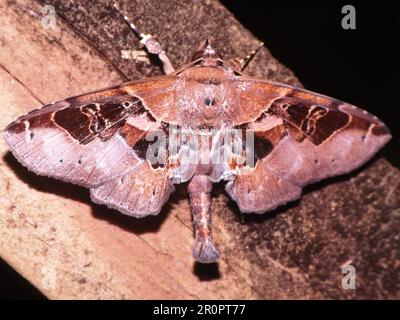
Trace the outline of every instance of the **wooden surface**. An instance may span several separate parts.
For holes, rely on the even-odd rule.
[[[89,192],[85,189],[30,173],[15,160],[1,140],[0,185],[0,255],[48,297],[54,299],[145,299],[164,298],[203,299],[338,298],[400,298],[399,270],[400,172],[385,160],[377,158],[354,174],[307,188],[303,199],[263,216],[238,214],[236,207],[218,187],[214,194],[213,215],[215,240],[222,252],[220,264],[203,266],[194,263],[190,257],[193,238],[190,210],[185,187],[179,187],[159,216],[136,220],[90,202]],[[21,114],[48,102],[133,79],[160,73],[161,69],[132,56],[144,53],[138,41],[129,31],[107,1],[46,1],[55,6],[58,15],[56,29],[44,29],[41,22],[43,2],[27,0],[10,1],[0,0],[0,129]],[[143,30],[157,35],[176,66],[183,63],[202,39],[211,34],[220,34],[219,44],[227,56],[243,56],[257,46],[257,41],[216,1],[143,1],[131,1],[126,11]],[[263,49],[246,71],[250,74],[261,75],[274,80],[301,85],[291,72],[273,59],[267,49]],[[357,290],[344,290],[341,286],[341,265],[353,264],[357,272]],[[121,50],[135,50],[129,60],[121,58]]]

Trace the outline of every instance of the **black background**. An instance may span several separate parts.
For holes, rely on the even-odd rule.
[[[400,167],[400,150],[398,146],[400,135],[400,80],[400,12],[395,1],[307,1],[253,1],[224,0],[220,1],[235,15],[237,19],[268,47],[273,55],[293,71],[306,88],[358,106],[376,115],[386,123],[394,137],[382,153],[394,165]],[[343,30],[341,23],[344,16],[341,11],[344,5],[354,5],[356,12],[356,30]]]
[[[237,18],[246,27],[270,49],[273,55],[294,72],[307,89],[325,94],[361,107],[380,117],[388,126],[395,137],[384,150],[383,155],[395,165],[400,166],[400,154],[398,146],[400,134],[399,62],[400,54],[400,11],[398,11],[394,1],[319,1],[261,1],[223,0],[222,2]],[[0,259],[0,298],[44,298],[41,294]],[[342,15],[341,10],[345,4],[352,4],[356,10],[356,30],[344,30],[341,26]]]

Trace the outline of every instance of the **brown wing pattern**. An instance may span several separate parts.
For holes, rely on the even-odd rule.
[[[129,196],[124,199],[125,203],[121,203],[116,192],[103,197],[104,190],[117,182],[120,189],[121,181],[137,181],[136,171],[144,174],[144,167],[150,176],[154,175],[154,181],[146,186],[146,191],[151,195],[155,192],[148,207],[149,213],[155,213],[172,190],[170,185],[159,177],[169,177],[167,167],[151,166],[145,161],[146,133],[150,130],[154,130],[164,125],[157,117],[162,117],[166,108],[161,108],[168,98],[167,90],[149,90],[149,83],[158,81],[161,88],[172,81],[170,77],[158,77],[143,81],[134,82],[74,97],[34,110],[11,123],[4,131],[4,137],[15,157],[25,166],[35,173],[52,177],[94,189],[92,193],[97,202],[103,202],[117,208],[121,206],[123,212],[129,214],[145,215],[140,202],[148,200],[143,193],[135,207],[130,202],[135,199]],[[150,111],[144,104],[153,101],[154,108]],[[157,175],[151,173],[157,169]]]
[[[255,131],[255,151],[256,165],[248,174],[240,175],[226,185],[227,191],[238,204],[241,210],[245,212],[257,212],[261,213],[300,197],[302,186],[333,176],[350,172],[363,164],[375,154],[391,137],[389,132],[385,125],[374,116],[354,106],[323,96],[307,91],[268,82],[258,82],[259,91],[263,83],[267,92],[277,92],[281,91],[282,95],[270,100],[266,100],[263,107],[258,105],[260,113],[255,120],[241,126]]]
[[[388,130],[378,119],[362,110],[348,104],[314,93],[284,85],[247,77],[230,78],[224,82],[223,77],[219,81],[180,79],[175,75],[145,79],[74,97],[46,106],[21,117],[7,127],[3,135],[17,159],[35,173],[49,176],[92,188],[91,193],[94,201],[104,203],[125,213],[140,216],[158,212],[173,188],[170,181],[172,174],[168,165],[149,164],[145,159],[149,141],[145,138],[149,131],[162,130],[168,135],[166,124],[188,123],[192,127],[199,127],[206,115],[197,103],[207,101],[219,101],[223,117],[218,124],[244,128],[255,132],[255,149],[256,165],[245,175],[239,175],[227,184],[228,192],[244,212],[264,212],[299,197],[303,186],[327,177],[348,172],[361,165],[391,138]],[[189,107],[197,112],[192,118],[184,111]],[[150,181],[140,182],[140,177],[148,176]],[[194,172],[191,168],[186,175],[188,179]]]

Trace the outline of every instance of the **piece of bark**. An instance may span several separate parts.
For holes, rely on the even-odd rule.
[[[180,186],[159,215],[139,220],[124,216],[103,206],[91,204],[88,190],[51,179],[34,175],[18,164],[1,140],[0,219],[0,255],[49,298],[113,299],[122,298],[215,298],[399,298],[399,281],[400,173],[384,159],[374,160],[350,176],[330,180],[308,188],[301,200],[264,215],[241,215],[220,186],[214,191],[213,220],[215,240],[223,253],[219,265],[195,265],[191,259],[193,239],[190,209],[184,186]],[[41,22],[43,2],[1,0],[0,5],[0,76],[1,128],[21,114],[41,104],[83,92],[142,77],[161,73],[160,68],[148,63],[139,42],[112,8],[111,2],[74,0],[45,2],[54,6],[58,15],[56,30],[44,29]],[[144,32],[157,35],[176,66],[186,61],[202,39],[212,34],[220,36],[218,45],[227,57],[244,56],[258,45],[258,41],[236,21],[230,13],[216,1],[140,1],[127,2],[126,12]],[[249,74],[263,76],[273,80],[300,85],[291,72],[276,61],[266,49],[262,49],[246,70]],[[356,290],[343,290],[341,266],[347,263],[356,267]]]

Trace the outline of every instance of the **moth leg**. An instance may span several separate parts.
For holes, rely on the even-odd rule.
[[[257,48],[256,48],[247,55],[244,58],[240,57],[233,58],[228,60],[228,63],[234,67],[237,70],[241,72],[246,68],[253,59],[258,52],[264,45],[264,43],[262,42],[260,42]]]
[[[195,242],[193,250],[193,258],[197,261],[203,263],[211,263],[216,262],[219,258],[219,250],[215,248],[212,242],[211,227],[211,194],[212,184],[208,177],[203,175],[195,175],[192,179],[188,186],[188,188],[190,199],[190,203],[193,216],[193,220],[195,231]]]
[[[140,41],[146,48],[148,52],[152,54],[157,55],[161,62],[162,62],[164,74],[168,74],[174,72],[175,70],[169,58],[166,53],[161,46],[161,45],[152,35],[143,33],[132,23],[126,15],[124,15],[120,9],[118,4],[114,1],[114,7],[118,13],[119,13],[130,28],[135,34],[137,36],[141,39]]]

